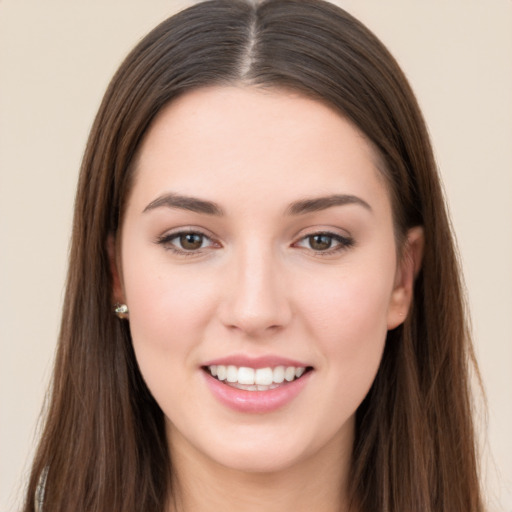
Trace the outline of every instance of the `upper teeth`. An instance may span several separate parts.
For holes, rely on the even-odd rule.
[[[207,367],[212,375],[216,376],[218,380],[247,385],[263,385],[268,386],[274,383],[278,384],[284,381],[291,381],[301,376],[305,371],[305,367],[295,367],[291,366],[287,367],[282,366],[261,368],[256,369],[248,367],[237,367],[233,365],[212,365]]]

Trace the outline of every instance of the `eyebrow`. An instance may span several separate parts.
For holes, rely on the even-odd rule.
[[[223,216],[224,213],[222,209],[217,203],[210,201],[174,193],[168,193],[157,198],[147,205],[143,211],[143,213],[162,207],[192,211],[192,212],[217,216]],[[301,199],[290,204],[286,210],[286,214],[294,216],[320,211],[337,206],[342,206],[352,204],[360,205],[369,211],[373,211],[370,205],[365,201],[357,196],[344,194],[334,194],[327,196]]]
[[[292,215],[300,215],[313,212],[320,211],[333,207],[353,204],[361,206],[371,212],[373,211],[370,205],[362,199],[354,195],[338,194],[334,194],[326,196],[314,198],[307,198],[293,202],[287,209],[287,214]]]
[[[188,210],[193,212],[211,215],[220,216],[224,215],[222,208],[214,202],[188,196],[172,193],[168,193],[157,198],[147,205],[143,211],[143,213],[153,210],[160,207],[166,207],[176,209]]]

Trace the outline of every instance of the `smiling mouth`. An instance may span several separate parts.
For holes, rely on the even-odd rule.
[[[240,367],[232,365],[212,365],[203,367],[203,370],[214,378],[231,387],[238,389],[249,391],[266,391],[277,388],[290,383],[300,378],[306,373],[312,370],[312,367],[307,367],[281,366],[260,368]]]

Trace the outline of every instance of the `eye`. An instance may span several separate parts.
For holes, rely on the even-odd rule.
[[[324,253],[329,254],[341,251],[354,245],[354,242],[352,238],[342,236],[338,234],[326,232],[322,232],[318,233],[314,233],[302,238],[294,245],[300,247],[311,250],[317,253]]]
[[[313,250],[318,251],[323,251],[327,250],[331,248],[334,240],[333,237],[325,234],[316,234],[307,237],[308,244]]]
[[[196,250],[202,248],[205,238],[202,234],[196,233],[183,233],[174,238],[182,249],[187,250],[192,250],[190,251]]]
[[[194,231],[182,231],[164,235],[158,238],[156,242],[162,245],[166,248],[180,254],[200,253],[202,249],[205,249],[211,247],[218,247],[219,245],[206,235],[200,232]]]

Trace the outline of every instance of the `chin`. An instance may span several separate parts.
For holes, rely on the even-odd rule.
[[[225,451],[222,453],[213,453],[210,455],[213,460],[226,469],[243,473],[267,474],[283,472],[292,469],[304,459],[305,454],[296,450],[291,450],[281,446],[277,450],[275,445],[262,447],[260,442],[250,447],[241,447],[241,449]]]
[[[347,448],[352,447],[353,437],[353,421],[348,420],[342,428],[337,430],[333,428],[317,429],[300,428],[300,426],[280,425],[235,425],[229,428],[210,430],[209,435],[204,436],[204,430],[197,438],[190,430],[186,439],[179,433],[175,433],[193,452],[219,468],[242,473],[269,474],[292,472],[304,466],[305,461],[313,463],[329,459],[335,452],[340,452],[340,461]],[[173,444],[171,432],[171,450]]]

